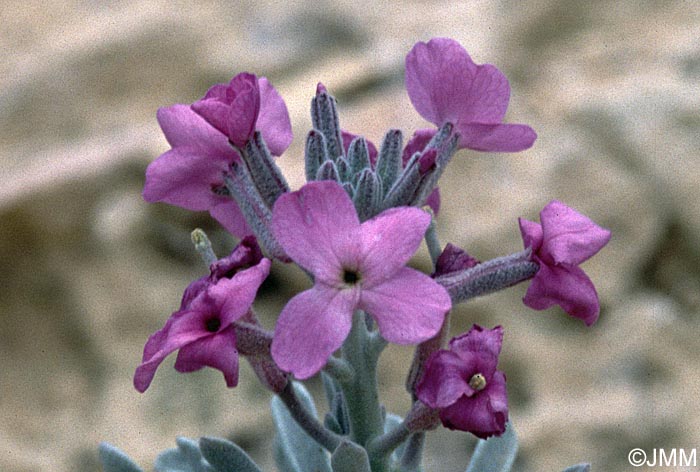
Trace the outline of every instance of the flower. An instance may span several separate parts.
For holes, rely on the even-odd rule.
[[[597,225],[588,218],[558,201],[551,201],[540,213],[540,224],[519,218],[519,224],[525,248],[532,248],[532,260],[540,266],[529,287],[523,300],[526,305],[537,310],[544,310],[556,304],[560,306],[570,315],[581,319],[590,327],[598,318],[600,309],[598,297],[594,285],[585,273],[578,266],[601,250],[611,238],[611,232]]]
[[[227,131],[213,125],[221,115],[213,112],[222,110],[223,104],[216,98],[218,93],[224,97],[236,95],[232,84],[238,84],[241,79],[252,75],[238,74],[228,87],[220,84],[211,88],[203,99],[191,106],[179,104],[159,109],[157,115],[160,126],[172,148],[150,164],[146,171],[146,181],[143,192],[144,199],[149,202],[163,202],[194,211],[207,211],[232,234],[242,238],[252,233],[241,211],[226,189],[223,176],[233,162],[241,158],[230,144]],[[252,127],[260,130],[272,153],[279,156],[288,146],[292,138],[288,113],[284,102],[267,80],[263,77],[254,82],[257,86],[253,89],[253,82],[244,82],[248,87],[245,94],[259,96]],[[236,124],[235,106],[231,105],[226,116]],[[250,113],[240,119],[246,122]],[[248,132],[237,133],[239,138]],[[239,101],[233,100],[238,106],[243,105]],[[207,121],[203,116],[209,117],[212,121]],[[192,108],[196,108],[201,111],[196,113]]]
[[[192,109],[201,116],[212,126],[228,137],[235,146],[243,147],[256,129],[260,131],[272,154],[278,156],[284,152],[292,141],[291,125],[287,109],[283,100],[265,77],[257,78],[255,74],[241,73],[232,78],[229,84],[216,84],[209,89],[203,98],[192,104]]]
[[[440,350],[431,355],[427,362],[424,374],[416,388],[416,394],[421,401],[432,408],[439,409],[440,419],[445,427],[470,432],[483,440],[492,435],[499,436],[505,431],[505,426],[508,419],[508,404],[504,373],[496,370],[503,337],[503,328],[498,326],[491,330],[486,330],[476,324],[468,332],[452,339],[449,344],[449,350]]]
[[[527,125],[502,123],[506,112],[510,95],[510,87],[507,79],[497,68],[490,64],[478,65],[473,62],[465,49],[456,41],[446,38],[433,38],[428,43],[418,42],[406,56],[406,89],[415,108],[422,117],[438,126],[451,121],[460,136],[459,147],[481,151],[504,152],[516,152],[530,148],[536,139],[536,133]]]
[[[248,314],[258,289],[269,273],[270,260],[263,258],[250,267],[252,260],[250,256],[255,250],[249,247],[239,246],[228,260],[222,260],[221,265],[212,264],[212,271],[208,279],[200,279],[192,283],[185,292],[180,309],[171,315],[163,328],[150,336],[144,348],[142,363],[137,367],[134,378],[134,387],[142,393],[148,388],[160,363],[171,353],[179,349],[174,368],[180,372],[190,372],[209,366],[222,371],[228,387],[236,387],[238,380],[238,354],[233,323]]]
[[[426,275],[404,266],[418,248],[430,221],[430,216],[420,209],[404,207],[392,208],[361,224],[350,198],[340,185],[332,181],[318,181],[307,184],[298,191],[285,194],[279,198],[273,209],[272,232],[290,258],[313,275],[315,284],[312,288],[293,297],[284,308],[277,322],[272,344],[272,356],[281,369],[292,373],[299,379],[308,378],[320,370],[330,355],[342,345],[350,330],[354,309],[364,310],[376,320],[381,335],[388,341],[399,344],[409,344],[423,341],[437,334],[451,305],[450,297],[442,287]]]

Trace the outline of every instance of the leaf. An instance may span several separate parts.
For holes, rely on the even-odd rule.
[[[350,441],[343,441],[333,453],[331,457],[331,463],[333,472],[371,472],[369,460],[366,450],[360,446]]]
[[[197,442],[187,438],[179,437],[175,439],[178,447],[166,450],[157,456],[154,466],[156,472],[217,472],[203,458]]]
[[[137,465],[123,452],[117,448],[103,441],[99,446],[99,459],[102,464],[104,472],[143,472],[141,468]]]
[[[328,456],[324,449],[309,436],[296,422],[291,416],[281,399],[275,395],[271,403],[272,416],[276,431],[274,446],[275,459],[280,469],[286,472],[331,472]],[[317,415],[313,400],[310,394],[301,384],[294,382],[293,386],[296,394],[299,399],[312,415]]]
[[[591,466],[590,464],[586,463],[582,463],[580,464],[574,465],[567,468],[562,472],[590,472]]]
[[[199,442],[201,452],[203,456],[212,467],[218,472],[261,472],[261,470],[242,448],[231,442],[223,439],[203,437]]]
[[[492,437],[486,440],[479,440],[476,446],[469,465],[466,472],[509,472],[515,459],[518,447],[517,436],[514,429],[510,423],[507,423],[506,431],[499,437]]]

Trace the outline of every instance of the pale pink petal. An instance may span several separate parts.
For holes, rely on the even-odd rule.
[[[353,204],[346,192],[340,185],[332,181],[318,181],[306,184],[299,191],[283,194],[276,202],[273,209],[272,226],[273,234],[290,258],[304,268],[312,272],[318,280],[330,285],[336,285],[342,278],[341,254],[346,259],[360,256],[353,248],[357,245],[352,241],[359,226],[359,220]]]
[[[221,197],[217,201],[215,205],[209,208],[209,212],[213,218],[217,220],[226,230],[235,236],[242,238],[253,234],[246,220],[237,203],[229,197]]]
[[[223,374],[228,387],[235,387],[238,382],[238,352],[236,348],[236,339],[233,325],[228,328],[206,337],[198,339],[180,348],[174,367],[179,372],[192,372],[205,367],[211,367],[220,370]]]
[[[405,81],[410,100],[420,115],[427,120],[439,126],[448,121],[456,122],[463,111],[464,104],[468,96],[472,80],[477,72],[477,68],[464,48],[454,40],[446,38],[435,38],[426,43],[420,42],[416,44],[406,57],[406,68]]]
[[[587,217],[558,201],[552,201],[540,212],[543,234],[543,243],[540,251],[544,260],[548,256],[556,264],[564,263],[572,265],[578,265],[594,255],[607,244],[611,236],[611,232],[597,225]]]
[[[456,132],[460,134],[459,148],[466,148],[479,151],[496,152],[517,152],[530,148],[534,143],[537,137],[535,132],[530,126],[519,124],[490,124],[463,122],[459,121],[456,125]]]
[[[199,115],[193,111],[189,105],[177,104],[167,107],[160,108],[157,112],[157,120],[168,142],[173,148],[180,147],[193,148],[193,152],[210,156],[215,159],[231,160],[235,159],[237,155],[228,143],[228,139],[224,134],[213,127]]]
[[[540,264],[540,268],[529,286],[523,301],[529,307],[538,310],[544,310],[556,304],[560,306],[570,315],[582,319],[589,327],[598,319],[600,307],[597,293],[593,284],[584,272],[578,267],[549,266],[545,264]]]
[[[261,77],[258,81],[260,92],[260,113],[258,117],[256,128],[262,135],[267,144],[272,155],[279,156],[288,148],[292,141],[293,137],[290,119],[286,105],[283,99],[265,77]]]
[[[359,236],[362,259],[358,268],[363,280],[363,286],[368,289],[388,279],[407,263],[419,247],[431,220],[430,215],[424,211],[417,208],[407,207],[390,208],[370,220],[362,223]]]
[[[329,356],[341,346],[350,331],[353,313],[357,302],[357,290],[350,289],[342,290],[327,289],[317,285],[311,289],[298,294],[289,301],[282,311],[276,325],[271,350],[273,359],[282,370],[293,373],[298,379],[306,379],[317,373],[325,364]]]
[[[510,96],[510,87],[507,79],[503,73],[493,65],[485,64],[478,66],[470,86],[468,95],[461,104],[463,108],[459,117],[459,122],[500,123],[503,119],[507,109]]]
[[[456,402],[461,396],[466,394],[471,395],[475,391],[468,385],[469,367],[465,361],[455,353],[445,350],[441,350],[430,356],[425,367],[425,373],[416,387],[416,394],[421,401],[432,408],[444,408]]]
[[[537,252],[540,248],[542,244],[543,238],[542,226],[538,223],[527,220],[523,218],[518,218],[519,225],[525,248],[531,248],[533,253]]]
[[[445,315],[451,307],[451,300],[445,289],[428,276],[413,269],[404,267],[395,272],[393,277],[382,284],[367,288],[363,287],[360,302],[360,308],[366,311],[376,320],[381,334],[387,341],[397,344],[411,344],[424,341],[434,336],[441,328]]]

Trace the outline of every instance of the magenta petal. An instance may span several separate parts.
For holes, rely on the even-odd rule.
[[[318,181],[309,183],[296,192],[286,193],[279,197],[274,206],[272,221],[272,230],[274,236],[292,260],[315,275],[320,280],[328,284],[336,284],[343,273],[339,254],[349,254],[349,257],[359,257],[356,251],[350,249],[356,245],[353,240],[356,231],[360,225],[354,205],[345,191],[340,185],[332,181]]]
[[[229,198],[224,197],[220,197],[214,205],[209,208],[209,212],[213,218],[217,220],[226,230],[235,236],[242,238],[253,234],[242,212],[235,201]]]
[[[428,276],[413,269],[404,267],[394,274],[392,278],[381,284],[368,288],[364,287],[361,294],[360,307],[372,316],[377,322],[381,335],[388,341],[398,344],[410,344],[424,341],[434,336],[440,329],[443,323],[445,315],[451,307],[451,300],[445,289]]]
[[[439,126],[448,121],[456,121],[461,115],[465,101],[469,95],[470,84],[477,71],[477,67],[472,61],[465,49],[456,41],[446,38],[435,38],[426,43],[420,42],[416,44],[406,57],[406,67],[405,80],[407,92],[414,107],[423,118]]]
[[[340,347],[350,331],[353,312],[355,308],[357,295],[356,290],[334,290],[316,286],[293,297],[282,310],[276,325],[271,350],[272,358],[282,370],[293,373],[298,379],[306,379],[317,373],[325,364],[329,356]]]
[[[499,436],[505,431],[505,426],[508,418],[506,389],[505,384],[505,376],[500,372],[496,372],[487,388],[472,397],[464,396],[452,405],[441,410],[440,417],[445,428],[468,431],[483,439],[494,435]]]
[[[538,251],[542,245],[543,237],[542,226],[538,223],[527,220],[523,218],[518,218],[519,225],[525,248],[531,248],[534,253]]]
[[[534,130],[530,126],[519,124],[486,124],[480,123],[458,122],[456,126],[456,130],[460,135],[459,148],[466,148],[479,151],[500,152],[517,152],[530,148],[533,144],[537,136]]]
[[[193,341],[210,334],[204,329],[201,314],[193,311],[175,312],[168,320],[163,328],[150,336],[145,346],[141,365],[137,367],[134,377],[134,385],[137,390],[142,393],[148,388],[158,367],[169,354]]]
[[[529,307],[538,310],[544,310],[556,304],[560,306],[570,315],[581,319],[590,327],[599,317],[599,300],[594,286],[583,270],[577,267],[550,266],[545,264],[540,264],[540,268],[529,286],[523,301]]]
[[[591,257],[606,245],[610,239],[612,232],[597,225],[590,219],[558,201],[552,201],[540,212],[543,234],[543,242],[541,253],[550,257],[557,264],[563,263],[573,265],[578,265]]]
[[[424,149],[436,134],[437,130],[433,128],[427,128],[423,129],[420,129],[414,132],[411,138],[404,148],[402,154],[402,160],[404,167],[416,152],[422,152]]]
[[[455,245],[448,243],[443,250],[435,264],[435,270],[433,277],[444,275],[453,272],[460,272],[473,267],[480,263],[479,261],[471,256],[465,251]]]
[[[464,394],[471,396],[474,392],[465,379],[469,376],[469,367],[464,360],[454,352],[441,350],[430,356],[425,367],[425,373],[416,387],[416,394],[421,401],[432,408],[444,408],[454,403]]]
[[[231,90],[235,91],[235,98],[231,101],[227,117],[227,134],[229,138],[236,146],[243,147],[251,136],[256,128],[256,124],[260,110],[260,92],[257,79],[255,75],[246,73],[240,73],[231,80],[230,86]]]
[[[235,387],[238,382],[238,352],[236,348],[236,339],[233,325],[217,333],[196,340],[180,348],[174,367],[179,372],[192,372],[205,367],[211,367],[220,370],[223,374],[228,387]]]
[[[257,121],[256,129],[262,133],[263,138],[266,142],[271,153],[276,156],[280,156],[291,144],[293,137],[290,119],[286,105],[283,99],[265,77],[261,77],[257,80],[260,92],[260,112]]]
[[[388,279],[408,262],[420,245],[431,219],[430,215],[424,211],[416,208],[404,207],[392,208],[361,224],[360,244],[363,261],[358,269],[361,271],[364,281],[363,286],[368,289]]]
[[[503,73],[493,65],[486,64],[477,66],[477,70],[470,84],[468,96],[461,104],[463,108],[459,117],[459,121],[465,122],[488,123],[496,124],[502,122],[507,109],[510,96],[510,87],[507,79]]]
[[[471,352],[483,352],[497,360],[501,350],[503,337],[503,329],[500,325],[490,330],[474,324],[470,331],[454,338],[449,343],[450,349],[459,354],[465,354]]]

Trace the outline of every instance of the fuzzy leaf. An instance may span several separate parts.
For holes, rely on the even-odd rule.
[[[369,460],[366,450],[360,446],[350,441],[343,441],[334,452],[331,457],[331,463],[333,472],[371,472]]]
[[[134,463],[127,455],[117,448],[103,441],[99,446],[99,459],[102,464],[104,472],[143,472],[141,468]]]
[[[272,416],[276,432],[274,447],[275,459],[280,470],[287,472],[331,472],[328,455],[321,446],[312,439],[295,421],[280,398],[275,396],[271,403]],[[298,397],[311,414],[316,415],[316,409],[312,398],[308,391],[300,384],[295,382],[293,386]]]
[[[517,437],[514,429],[510,423],[507,423],[506,431],[499,437],[492,437],[486,440],[479,440],[476,446],[469,465],[466,472],[507,472],[511,470],[517,452],[518,446]]]
[[[562,472],[590,472],[591,468],[591,465],[587,463],[582,463],[580,464],[574,465],[567,468]]]
[[[154,466],[155,472],[216,472],[204,459],[201,454],[198,443],[190,439],[182,437],[177,437],[176,442],[178,447],[166,450],[157,456]]]
[[[214,468],[218,472],[261,472],[261,470],[249,456],[240,447],[233,443],[224,439],[203,437],[199,442],[202,455]]]

